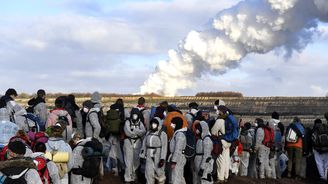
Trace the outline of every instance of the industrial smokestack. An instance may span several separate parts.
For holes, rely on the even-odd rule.
[[[210,27],[203,31],[191,31],[183,41],[178,45],[178,50],[169,50],[168,54],[169,58],[167,61],[160,61],[155,70],[148,78],[141,87],[140,93],[153,93],[162,94],[168,96],[173,96],[177,94],[178,90],[192,87],[196,79],[201,77],[205,73],[216,75],[225,73],[227,70],[238,67],[239,63],[248,53],[266,53],[276,48],[285,48],[287,58],[295,51],[300,52],[312,39],[313,34],[317,32],[318,21],[324,22],[328,21],[328,0],[247,0],[221,12],[214,18]]]

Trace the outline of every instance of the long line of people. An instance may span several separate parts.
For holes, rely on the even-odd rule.
[[[233,113],[222,100],[215,101],[213,110],[217,117],[211,117],[209,112],[201,109],[196,102],[190,102],[188,112],[182,113],[176,106],[165,101],[160,103],[158,107],[147,108],[146,100],[142,97],[138,99],[138,104],[131,109],[125,108],[123,100],[119,99],[105,111],[105,107],[101,104],[101,95],[97,92],[93,93],[90,100],[84,101],[81,108],[76,104],[74,95],[58,97],[55,101],[55,108],[48,113],[46,102],[46,94],[44,90],[38,90],[37,97],[30,100],[26,110],[14,101],[17,95],[16,89],[8,89],[6,93],[0,100],[0,149],[0,183],[7,183],[60,184],[87,184],[98,183],[105,174],[110,174],[120,176],[123,183],[145,183],[149,184],[160,183],[178,184],[189,183],[199,184],[226,183],[230,177],[237,175],[263,179],[267,178],[276,179],[284,177],[293,177],[300,180],[309,177],[327,180],[328,168],[328,126],[319,119],[315,121],[313,128],[305,127],[297,116],[285,129],[277,112],[272,112],[272,119],[265,121],[259,117],[252,122],[238,121]],[[328,122],[328,112],[325,116]]]

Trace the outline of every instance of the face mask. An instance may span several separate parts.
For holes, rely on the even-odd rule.
[[[85,107],[84,106],[83,111],[86,113],[88,113],[89,109]]]
[[[218,110],[216,110],[216,114],[219,115],[220,113],[220,111]]]
[[[214,109],[216,111],[218,111],[218,108],[215,104]]]
[[[254,126],[257,127],[258,125],[258,123],[254,123]]]
[[[163,113],[163,114],[165,118],[167,114],[165,110]]]
[[[176,124],[171,123],[170,127],[171,126],[174,130],[176,126]]]
[[[132,117],[133,120],[137,120],[138,119],[138,115],[137,114],[133,114]]]
[[[155,130],[157,129],[158,125],[156,124],[152,124],[152,129]]]
[[[198,111],[199,110],[193,109],[191,109],[190,112],[191,114],[196,115]]]

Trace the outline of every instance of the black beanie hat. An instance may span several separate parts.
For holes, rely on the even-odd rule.
[[[87,107],[89,109],[93,108],[94,105],[91,100],[87,100],[83,102],[83,107]]]
[[[12,141],[14,142],[10,142],[8,145],[8,149],[13,152],[20,155],[24,155],[26,152],[26,148],[25,144],[20,141]]]
[[[15,89],[11,88],[10,88],[6,91],[5,95],[8,96],[12,95],[17,96],[18,95]]]
[[[190,109],[198,109],[198,105],[199,106],[196,102],[190,102],[192,103],[188,103],[190,104],[188,105]]]

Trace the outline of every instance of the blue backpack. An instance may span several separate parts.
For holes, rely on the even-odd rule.
[[[232,142],[233,142],[238,139],[238,126],[237,122],[234,117],[233,115],[230,115],[226,118],[225,123],[225,131],[224,140],[226,140],[226,141],[231,143]]]
[[[158,107],[152,106],[151,105],[150,118],[151,119],[153,119],[155,115],[156,109]]]
[[[35,126],[31,127],[29,127],[29,129],[34,128],[36,128],[36,132],[38,132],[40,129],[40,127],[44,127],[45,126],[45,122],[44,122],[37,116],[32,113],[28,113],[24,115],[22,115],[26,118],[26,122],[28,126],[28,120],[32,120],[30,121],[34,122]]]

